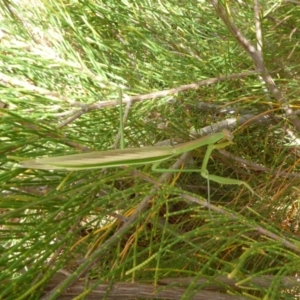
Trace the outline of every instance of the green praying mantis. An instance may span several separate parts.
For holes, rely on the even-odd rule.
[[[219,176],[208,173],[207,166],[209,159],[213,150],[223,148],[232,143],[233,135],[226,129],[221,132],[213,133],[209,135],[202,137],[192,141],[172,146],[157,146],[137,148],[132,148],[85,153],[53,157],[32,159],[21,162],[20,167],[24,168],[50,170],[76,170],[95,169],[137,165],[152,164],[152,171],[163,173],[170,172],[200,172],[201,176],[209,181],[213,181],[221,184],[236,185],[243,185],[254,194],[256,194],[250,186],[244,181]],[[158,167],[162,162],[179,155],[203,146],[208,146],[202,164],[201,169],[160,169]],[[228,141],[217,144],[216,143],[224,139]]]

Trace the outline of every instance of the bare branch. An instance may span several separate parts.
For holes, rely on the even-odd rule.
[[[249,54],[253,61],[257,70],[261,72],[261,75],[268,89],[276,101],[280,102],[282,107],[289,119],[298,131],[300,131],[300,121],[289,106],[288,101],[277,87],[273,79],[270,75],[262,60],[261,53],[245,38],[241,32],[234,23],[231,17],[229,12],[225,10],[223,4],[218,0],[211,0],[212,3],[218,15],[223,21],[231,33],[237,40],[247,53]]]
[[[174,88],[151,93],[142,95],[130,96],[123,97],[122,103],[132,102],[136,102],[159,98],[175,94],[181,92],[188,91],[192,89],[196,89],[200,87],[217,83],[223,81],[232,79],[236,79],[258,74],[258,71],[248,71],[246,72],[238,73],[207,79],[197,82],[190,84],[184,85]],[[88,111],[114,106],[118,104],[118,100],[114,100],[112,101],[100,102],[93,104],[88,107]]]

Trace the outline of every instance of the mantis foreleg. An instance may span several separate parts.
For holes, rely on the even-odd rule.
[[[156,172],[166,173],[167,172],[173,172],[171,173],[180,172],[198,172],[200,171],[201,176],[206,179],[212,181],[222,184],[243,185],[254,194],[256,194],[255,193],[251,187],[245,182],[237,179],[233,179],[219,176],[215,175],[211,175],[208,173],[207,166],[209,159],[213,150],[223,148],[229,145],[231,143],[229,142],[225,142],[217,145],[211,144],[207,145],[207,149],[203,160],[201,169],[166,169],[161,169],[157,168],[161,163],[162,162],[157,162],[152,165],[152,170]]]

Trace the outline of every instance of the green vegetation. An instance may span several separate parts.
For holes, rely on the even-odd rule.
[[[125,299],[294,299],[300,295],[298,280],[300,263],[299,215],[299,140],[300,122],[298,118],[299,68],[300,2],[295,0],[179,1],[113,1],[3,0],[0,4],[0,85],[0,149],[1,157],[0,180],[0,299],[115,299],[119,296]],[[19,161],[35,158],[66,155],[123,148],[120,142],[123,133],[126,148],[176,144],[182,144],[225,129],[233,133],[234,143],[212,152],[207,167],[209,174],[246,183],[260,196],[253,195],[245,186],[225,185],[203,178],[201,172],[156,174],[148,165],[74,171],[19,169]],[[205,146],[162,162],[162,169],[200,169],[205,158]]]

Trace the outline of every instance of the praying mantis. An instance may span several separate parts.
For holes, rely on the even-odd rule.
[[[240,180],[209,174],[207,170],[207,165],[213,149],[220,149],[225,147],[232,143],[233,136],[227,129],[223,131],[211,134],[192,141],[172,146],[157,146],[137,148],[132,148],[94,152],[85,153],[61,156],[26,160],[21,162],[20,167],[24,168],[50,170],[74,170],[97,169],[115,167],[152,164],[152,171],[163,173],[170,172],[200,172],[201,176],[209,181],[213,181],[221,184],[236,185],[244,185],[252,194],[256,194],[250,186],[245,182]],[[158,167],[162,162],[179,155],[203,146],[208,146],[202,164],[201,169],[160,169]],[[228,141],[217,144],[216,143],[224,139]]]

